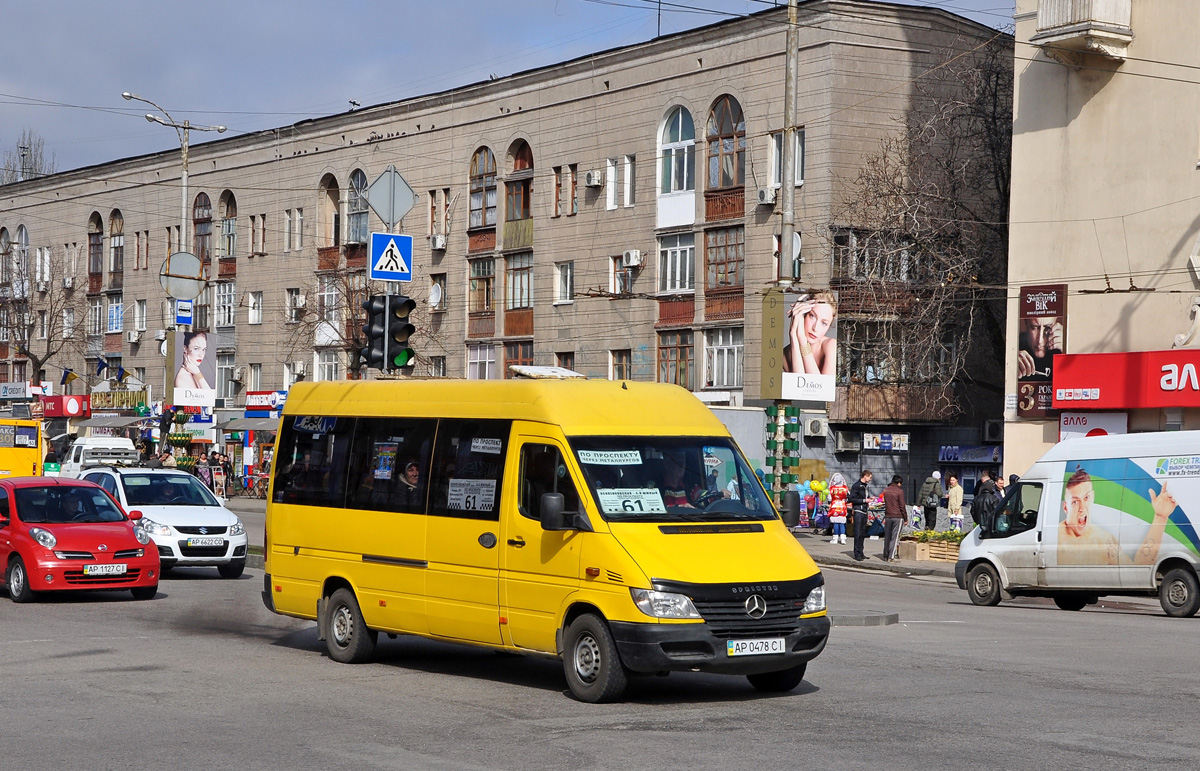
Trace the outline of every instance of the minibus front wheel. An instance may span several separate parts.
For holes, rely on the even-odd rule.
[[[354,594],[350,589],[342,587],[332,593],[325,608],[325,636],[328,652],[331,658],[338,662],[354,664],[367,662],[373,654],[377,640],[377,632],[367,627]]]
[[[571,692],[582,701],[590,703],[610,702],[620,698],[627,686],[627,674],[618,654],[614,639],[605,621],[594,614],[583,614],[570,623],[565,630],[563,655],[564,671]]]

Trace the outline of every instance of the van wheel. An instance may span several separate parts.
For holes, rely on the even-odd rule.
[[[584,614],[572,621],[565,630],[563,662],[565,675],[571,692],[582,701],[590,703],[610,702],[620,698],[627,686],[627,673],[619,658],[615,643],[606,623],[595,614]]]
[[[780,693],[792,690],[801,683],[806,672],[807,662],[785,670],[748,675],[747,679],[754,688],[760,691],[772,693]]]
[[[1000,584],[997,572],[990,564],[982,563],[971,569],[967,577],[967,590],[970,598],[974,604],[982,606],[994,606],[1000,602]]]
[[[333,593],[328,602],[325,619],[326,626],[325,635],[329,655],[334,660],[343,663],[357,664],[367,662],[373,654],[377,641],[377,632],[367,627],[353,592],[346,588],[340,588]]]
[[[1056,594],[1053,598],[1055,605],[1060,609],[1066,611],[1080,611],[1088,604],[1089,598],[1086,594],[1069,593],[1067,594]]]
[[[36,599],[36,593],[30,588],[29,577],[22,560],[19,556],[15,556],[10,563],[7,571],[6,582],[10,599],[16,603],[27,603]]]
[[[1200,608],[1200,585],[1195,574],[1188,568],[1175,568],[1167,572],[1160,587],[1160,604],[1167,615],[1174,617],[1190,617],[1195,615]]]

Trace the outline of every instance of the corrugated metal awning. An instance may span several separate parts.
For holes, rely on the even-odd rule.
[[[279,420],[275,418],[235,418],[226,423],[219,426],[220,430],[228,432],[235,431],[277,431],[279,426]]]
[[[104,417],[95,417],[82,420],[75,424],[78,427],[106,427],[113,428],[124,427],[134,425],[149,419],[149,418],[137,416],[108,416]]]

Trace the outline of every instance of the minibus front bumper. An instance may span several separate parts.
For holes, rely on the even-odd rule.
[[[800,619],[796,629],[783,636],[783,653],[731,656],[727,651],[730,638],[714,636],[707,623],[671,624],[616,622],[609,623],[622,663],[634,672],[691,671],[746,675],[783,670],[805,663],[820,654],[826,644],[831,624],[826,615]]]

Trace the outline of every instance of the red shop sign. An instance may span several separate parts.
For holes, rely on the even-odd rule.
[[[62,396],[44,396],[40,397],[44,410],[44,417],[65,417],[69,418],[86,417],[90,415],[90,397],[86,395],[64,395]]]
[[[1114,409],[1152,409],[1174,407],[1200,407],[1200,349],[1180,349],[1165,351],[1085,354],[1063,354],[1053,357],[1053,409],[1101,410]]]

